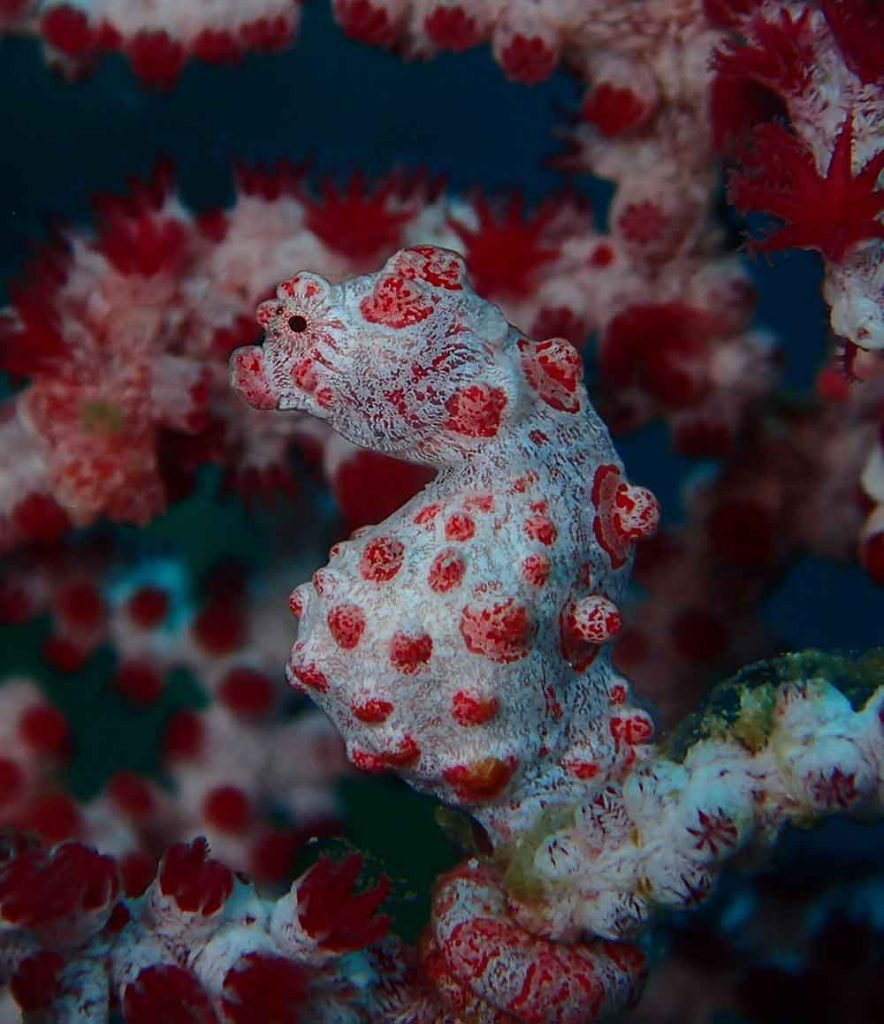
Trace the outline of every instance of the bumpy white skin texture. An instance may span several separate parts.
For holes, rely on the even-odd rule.
[[[633,541],[654,532],[659,507],[650,492],[626,484],[607,432],[586,399],[579,356],[563,339],[532,342],[507,324],[497,308],[477,297],[467,282],[462,259],[451,251],[426,246],[400,251],[378,273],[333,285],[305,272],[280,285],[277,299],[260,306],[257,319],[266,329],[265,346],[240,349],[232,356],[233,385],[258,408],[302,409],[322,417],[351,442],[439,467],[437,479],[393,516],[332,549],[330,564],[293,593],[292,605],[301,622],[289,666],[292,685],[309,690],[343,733],[351,759],[366,770],[398,769],[413,784],[468,807],[499,834],[526,827],[554,791],[560,799],[589,774],[629,760],[632,744],[650,738],[650,722],[639,712],[628,713],[629,728],[611,726],[611,707],[622,708],[628,694],[601,647],[619,628],[618,602],[625,584]]]

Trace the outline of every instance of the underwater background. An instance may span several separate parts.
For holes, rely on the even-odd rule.
[[[309,163],[312,177],[344,180],[355,168],[376,176],[395,166],[426,170],[456,192],[518,190],[531,202],[567,186],[589,197],[602,224],[611,189],[601,181],[567,179],[555,170],[554,158],[562,147],[554,132],[579,103],[579,87],[561,71],[545,84],[529,88],[508,82],[485,49],[408,65],[392,55],[351,42],[335,27],[325,4],[307,4],[296,45],[280,56],[250,56],[235,70],[191,63],[169,94],[143,89],[121,58],[103,58],[90,78],[72,85],[47,70],[35,41],[0,38],[0,306],[7,300],[9,287],[52,225],[90,223],[90,201],[97,192],[124,192],[132,178],[147,177],[159,158],[171,158],[181,195],[195,211],[230,204],[234,196],[233,161],[270,165],[282,158]],[[186,673],[145,713],[101,696],[109,662],[100,655],[73,677],[56,675],[40,659],[47,623],[0,627],[1,673],[26,672],[37,676],[71,722],[77,750],[68,778],[75,796],[87,798],[120,766],[154,771],[158,723],[173,709],[199,706],[201,697]],[[368,852],[370,870],[389,872],[397,882],[393,915],[403,933],[413,937],[424,918],[430,881],[459,856],[437,825],[434,804],[387,780],[349,780],[343,784],[347,842]],[[123,526],[110,531],[136,562],[181,566],[182,577],[198,578],[220,559],[235,557],[256,568],[268,567],[270,539],[286,509],[249,509],[223,490],[219,473],[206,469],[195,494],[141,532]],[[884,643],[884,594],[858,566],[801,558],[763,605],[763,616],[787,652],[811,647],[834,652],[862,652]],[[808,393],[828,343],[818,258],[804,251],[749,261],[759,298],[757,322],[778,335],[784,350],[784,386],[797,396]],[[884,829],[836,821],[812,833],[792,832],[776,853],[773,866],[800,887],[820,880],[878,879],[877,936],[865,939],[880,951],[884,917]],[[680,489],[691,474],[703,474],[708,468],[671,454],[666,429],[660,423],[615,441],[632,479],[650,487],[660,497],[665,522],[678,522]],[[310,548],[321,554],[342,528],[332,499],[305,472],[300,482],[311,512],[299,511],[297,528],[322,538]],[[754,897],[731,879],[704,918],[737,933]],[[730,229],[737,244],[745,226],[730,212]],[[716,1024],[753,1020],[732,1012],[716,1018]],[[302,852],[306,862],[314,858],[321,845]]]

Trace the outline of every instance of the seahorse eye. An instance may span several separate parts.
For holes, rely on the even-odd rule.
[[[294,333],[303,333],[307,328],[307,321],[305,317],[301,315],[293,315],[288,320],[288,326]]]

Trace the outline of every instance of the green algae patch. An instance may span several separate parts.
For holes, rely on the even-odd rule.
[[[501,851],[495,860],[502,869],[505,888],[514,899],[526,905],[537,904],[545,901],[549,883],[538,875],[534,866],[537,851],[550,836],[574,825],[575,807],[558,806],[546,809],[532,829],[520,836],[517,842]]]
[[[861,655],[848,655],[812,650],[789,654],[747,667],[713,689],[703,707],[683,721],[662,744],[662,753],[680,763],[695,743],[708,739],[737,741],[754,754],[763,748],[770,736],[778,693],[782,686],[824,682],[836,687],[849,701],[854,711],[859,710],[884,680],[884,648],[878,648]]]

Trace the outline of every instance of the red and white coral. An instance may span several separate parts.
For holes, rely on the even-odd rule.
[[[789,115],[790,127],[768,122],[757,125],[744,143],[730,181],[730,198],[739,209],[766,212],[785,223],[753,245],[762,250],[796,247],[820,251],[825,267],[824,295],[830,307],[833,331],[854,346],[874,350],[884,349],[884,241],[884,192],[881,187],[884,158],[881,142],[884,119],[884,82],[881,59],[870,42],[884,31],[880,6],[863,0],[830,0],[822,3],[756,4],[730,20],[731,34],[715,60],[719,76],[734,91],[761,87],[774,95]]]
[[[213,0],[162,0],[148,4],[129,0],[22,0],[5,25],[0,13],[0,26],[39,35],[45,44],[48,60],[69,75],[82,74],[104,53],[123,52],[141,81],[164,89],[173,86],[187,61],[194,58],[213,63],[234,64],[250,51],[277,52],[288,47],[296,34],[300,16],[300,0],[239,0],[235,4]]]
[[[389,890],[387,879],[360,893],[355,888],[362,861],[357,856],[337,865],[322,859],[277,900],[263,900],[224,865],[210,858],[205,839],[169,848],[144,896],[117,902],[121,882],[115,860],[74,842],[46,850],[20,844],[4,851],[0,869],[0,969],[22,1011],[54,1020],[73,1014],[95,1022],[108,1021],[112,1007],[119,1008],[127,1024],[143,1024],[184,1014],[190,1020],[235,1024],[269,1019],[291,1024],[314,1012],[323,1019],[344,1019],[373,1005],[372,978],[356,983],[348,977],[345,955],[383,937],[388,921],[375,912]]]

